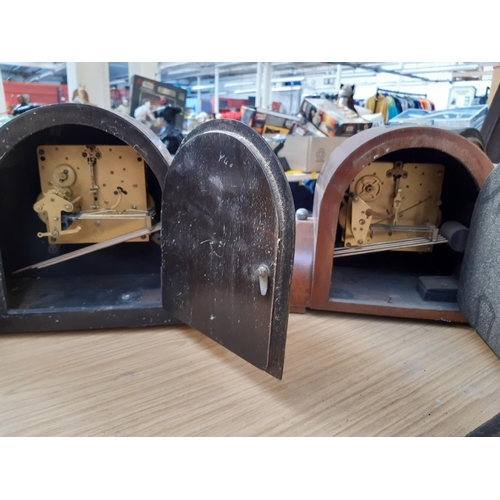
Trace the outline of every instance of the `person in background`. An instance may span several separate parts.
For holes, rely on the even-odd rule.
[[[28,95],[17,95],[17,99],[18,103],[13,109],[12,114],[14,116],[16,116],[32,109],[34,109],[41,106],[39,104],[31,103],[29,102],[30,96]]]
[[[128,99],[129,98],[124,97],[122,100],[121,104],[115,109],[115,111],[123,114],[130,115],[130,103]]]
[[[168,105],[164,107],[156,109],[154,112],[155,117],[161,117],[165,120],[166,124],[162,127],[158,133],[158,135],[167,148],[170,153],[174,155],[179,147],[183,139],[182,131],[176,126],[176,116],[183,111],[180,107],[172,106]]]

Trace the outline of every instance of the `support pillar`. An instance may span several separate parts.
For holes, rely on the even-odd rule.
[[[109,62],[66,62],[69,101],[72,101],[74,91],[77,90],[79,85],[83,85],[89,96],[90,103],[106,109],[111,109],[109,70]]]
[[[199,75],[197,78],[197,88],[198,86],[197,93],[197,113],[201,113],[202,109],[202,105],[201,88],[200,89],[201,83],[201,78]]]
[[[335,82],[335,93],[338,94],[340,90],[341,82],[341,76],[342,68],[340,64],[338,64],[337,67],[337,72]]]
[[[7,107],[5,95],[1,70],[0,71],[0,115],[7,113]]]
[[[154,80],[159,81],[159,63],[151,62],[128,62],[129,72],[129,80],[135,75]]]
[[[214,85],[215,83],[214,94],[214,113],[217,114],[219,113],[219,67],[215,66],[215,78]]]
[[[257,108],[262,106],[262,69],[263,63],[258,61],[257,66],[256,87],[256,100],[255,104]]]
[[[271,89],[272,67],[271,62],[265,62],[264,65],[264,74],[263,89],[262,104],[262,108],[269,109],[271,102]]]

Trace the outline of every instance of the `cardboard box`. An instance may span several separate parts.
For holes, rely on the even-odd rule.
[[[241,110],[241,121],[245,124],[251,127],[253,127],[253,123],[256,111],[256,109],[251,107],[243,106],[242,106],[240,112]]]
[[[273,134],[288,135],[290,131],[290,130],[286,128],[282,128],[269,125],[265,125],[263,129],[263,135],[269,134]]]
[[[300,124],[305,122],[304,118],[301,116],[288,115],[260,108],[257,108],[254,115],[252,127],[261,134],[263,134],[265,125],[276,128],[282,128],[290,130],[294,124]]]
[[[317,137],[307,136],[303,137],[293,136],[288,136],[285,141],[283,148],[279,151],[278,156],[286,159],[289,165],[290,169],[306,172],[320,172],[324,164],[330,157],[333,151],[343,142],[348,138],[346,137]]]
[[[307,122],[302,125],[298,124],[294,124],[291,129],[290,135],[294,136],[303,137],[309,136],[318,137],[327,137],[326,135],[309,122]]]
[[[166,104],[178,107],[184,110],[186,101],[187,92],[185,89],[143,77],[134,75],[131,80],[130,116],[134,117],[134,113],[137,108],[143,105],[148,101],[151,103],[151,110],[163,106],[162,99],[166,101]],[[184,120],[184,113],[180,113],[176,118],[176,124],[182,131]]]
[[[327,99],[315,98],[305,98],[301,106],[300,111],[304,118],[329,137],[348,137],[372,127],[372,123],[366,120],[355,112],[346,107],[338,105]]]

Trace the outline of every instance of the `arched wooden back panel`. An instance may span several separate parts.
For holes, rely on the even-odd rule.
[[[445,311],[423,307],[403,307],[391,305],[390,301],[382,306],[356,303],[348,300],[337,302],[330,300],[330,290],[332,282],[333,261],[339,211],[342,199],[352,180],[370,163],[392,155],[409,151],[416,156],[420,155],[420,160],[437,155],[443,161],[448,163],[446,175],[452,180],[455,176],[462,184],[468,183],[469,190],[477,194],[493,167],[491,162],[479,148],[463,137],[448,131],[432,127],[396,127],[392,128],[376,128],[365,131],[350,138],[337,148],[323,168],[318,180],[315,195],[313,216],[314,226],[314,260],[313,264],[310,307],[314,309],[342,311],[346,312],[432,319],[444,319],[454,321],[465,321],[460,311]]]

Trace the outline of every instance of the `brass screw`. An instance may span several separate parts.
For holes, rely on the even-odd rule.
[[[359,239],[361,240],[359,240],[356,242],[360,245],[363,244],[363,240]]]
[[[102,225],[101,224],[101,222],[100,221],[96,221],[95,225],[98,226]]]
[[[360,219],[359,222],[360,225],[364,225],[366,221],[362,219]]]

